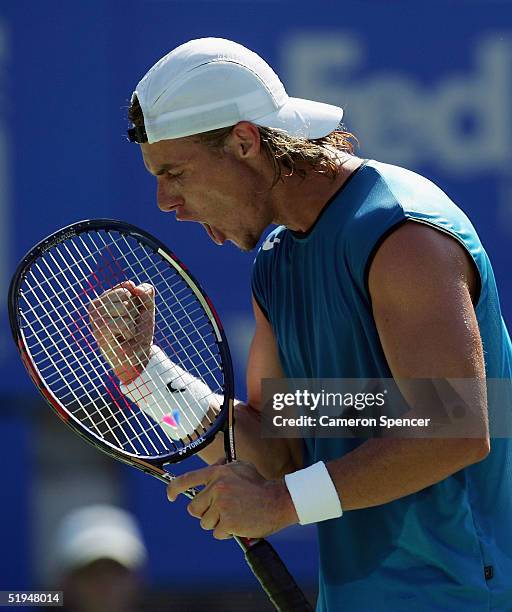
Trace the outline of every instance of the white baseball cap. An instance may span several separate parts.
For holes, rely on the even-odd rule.
[[[138,84],[133,96],[137,96],[144,118],[144,128],[136,126],[128,131],[130,141],[153,143],[162,140],[179,138],[234,125],[241,121],[249,121],[259,126],[278,129],[290,135],[311,139],[322,138],[337,128],[343,116],[343,110],[336,106],[288,96],[283,85],[274,71],[261,57],[238,43],[220,38],[203,38],[190,41],[178,47],[159,60],[146,74]]]
[[[131,515],[122,509],[108,505],[93,505],[75,510],[65,517],[58,529],[56,540],[55,560],[57,568],[60,572],[83,566],[100,559],[111,559],[132,570],[142,567],[147,555],[140,531],[135,521]]]

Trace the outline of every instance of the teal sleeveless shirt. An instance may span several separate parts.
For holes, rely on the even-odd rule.
[[[485,353],[487,378],[510,379],[512,370],[512,346],[502,315],[491,263],[469,219],[436,185],[417,174],[398,167],[368,160],[326,205],[312,228],[305,234],[297,234],[281,226],[267,237],[256,257],[252,282],[254,296],[272,326],[285,376],[292,378],[391,378],[391,374],[378,335],[371,308],[367,282],[368,268],[376,249],[389,232],[408,220],[425,223],[451,235],[465,248],[475,262],[481,280],[476,312]],[[341,518],[317,523],[320,560],[318,611],[348,610],[361,612],[450,611],[512,610],[512,445],[508,438],[492,439],[489,457],[420,492],[377,507],[347,512]],[[360,439],[304,439],[304,465],[337,459],[364,442]],[[489,397],[489,410],[512,412],[512,404],[493,406]]]

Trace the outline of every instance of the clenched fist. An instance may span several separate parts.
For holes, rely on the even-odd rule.
[[[144,283],[137,286],[131,281],[126,281],[105,292],[89,304],[88,312],[93,334],[103,355],[123,384],[127,384],[138,376],[145,368],[149,360],[154,331],[155,319],[155,291],[152,285]]]

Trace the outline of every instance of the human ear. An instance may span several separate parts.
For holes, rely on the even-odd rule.
[[[260,134],[257,126],[249,122],[243,121],[235,125],[230,136],[230,148],[242,159],[246,159],[254,157],[260,153]]]

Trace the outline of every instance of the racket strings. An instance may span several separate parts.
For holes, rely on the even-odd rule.
[[[193,342],[191,341],[189,336],[184,336],[184,338],[187,343],[182,345],[183,349],[186,351],[191,348],[195,348]],[[211,353],[212,347],[216,347],[213,342],[208,344],[202,349],[196,349],[199,354],[203,353],[205,350]],[[203,325],[195,327],[195,331],[199,332],[205,329],[210,325],[210,321],[206,321]],[[211,354],[210,357],[205,357],[204,359],[206,363],[212,359],[216,361],[217,360],[216,356]],[[41,349],[41,351],[32,353],[35,358],[45,351]],[[191,312],[197,312],[202,311],[202,308],[199,306]],[[35,314],[33,307],[29,305],[28,309]],[[58,336],[58,332],[55,332],[53,335]],[[184,331],[186,330],[186,326],[183,327]],[[26,337],[31,337],[28,333]],[[48,333],[49,338],[52,334]]]
[[[53,363],[39,368],[40,373],[48,382],[52,382],[52,377],[58,378],[58,373],[54,372],[56,365],[61,369],[67,366],[67,360],[60,357],[54,359]],[[46,355],[46,350],[42,349],[33,353],[33,357],[37,362]],[[101,383],[102,379],[96,371],[94,374],[90,375],[90,380],[97,384]],[[66,389],[66,385],[63,381],[61,387],[55,386],[54,390],[57,394],[61,391]],[[86,382],[82,379],[81,375],[77,374],[77,379],[83,384]],[[212,394],[208,393],[198,399],[205,399]],[[213,357],[208,357],[204,360],[207,362],[214,359]],[[29,338],[31,337],[28,333],[25,337]],[[53,338],[58,334],[56,334],[51,337]]]
[[[69,356],[64,356],[60,345],[56,342],[53,341],[49,344],[44,342],[46,338],[40,336],[34,329],[32,323],[27,317],[24,311],[20,311],[21,316],[28,328],[32,330],[36,339],[45,347],[45,352],[47,356],[47,360],[54,365],[54,361],[52,356],[51,349],[55,349],[60,356],[63,362],[65,362],[67,370],[71,373],[73,371]],[[74,388],[66,385],[72,398],[80,405],[83,403],[76,394]],[[95,399],[91,396],[88,389],[84,386],[85,395],[91,404],[97,403]],[[91,421],[92,424],[97,433],[103,436],[103,432],[99,429],[93,421]],[[60,370],[60,375],[65,377],[67,373],[66,370]],[[122,447],[122,442],[114,435],[115,441]],[[44,327],[41,323],[39,316],[35,315],[37,321]],[[97,399],[104,401],[101,395]],[[24,281],[30,286],[29,280]],[[100,412],[98,409],[96,412]],[[107,407],[109,406],[105,403]]]
[[[120,253],[120,245],[115,242],[107,244],[100,233],[99,238],[102,242],[105,249],[110,255],[116,267],[108,266],[114,279],[118,283],[128,279],[125,271],[119,265],[119,256],[123,256],[127,252],[133,257],[135,257],[134,250],[122,234],[121,239],[126,250]],[[186,397],[182,396],[182,401],[184,400],[189,412],[182,412],[181,414],[192,428],[194,430],[198,429],[203,415],[199,416],[197,413],[197,407],[188,401]],[[143,389],[139,383],[137,390],[143,398],[147,398],[152,392],[148,389]],[[173,319],[174,329],[179,328],[185,336],[186,333],[178,318],[174,316]],[[136,271],[125,256],[125,262],[132,277],[136,276]],[[165,397],[160,386],[158,401],[165,405]],[[178,337],[174,333],[174,340],[180,344],[180,349],[185,350]],[[156,275],[162,276],[161,271],[154,266]],[[182,310],[187,314],[186,305],[181,301]],[[137,364],[142,370],[144,364],[138,360]],[[160,416],[165,417],[165,411],[160,408]],[[118,252],[117,256],[111,251],[115,247]],[[164,317],[162,317],[166,325],[169,326],[168,320]],[[189,315],[187,317],[188,321],[194,325]],[[191,420],[189,413],[193,415],[195,422]],[[174,346],[170,345],[171,349],[176,353]],[[213,423],[208,418],[208,426]],[[198,355],[198,352],[194,345],[194,349]],[[122,348],[118,342],[118,348]],[[203,364],[207,363],[202,359]],[[173,310],[169,311],[173,314]],[[126,314],[130,314],[127,310]]]
[[[188,337],[189,333],[181,323],[181,319],[174,314],[173,310],[170,310],[174,319],[170,322],[161,312],[161,319],[167,327],[173,329],[173,337],[179,341],[179,337],[176,333],[176,327],[182,332],[184,337]],[[130,279],[126,273],[122,270],[113,270],[114,282],[118,284],[122,282]],[[170,283],[169,288],[171,295],[176,299],[173,301],[177,302],[176,295],[179,293],[173,290],[173,285]],[[186,313],[187,302],[181,299],[180,304],[181,309]],[[136,272],[131,265],[127,262],[127,266],[134,277],[136,277]],[[153,263],[154,272],[162,277],[161,272]],[[199,354],[200,352],[194,344],[190,341],[189,345]],[[100,239],[102,240],[105,247],[109,247],[109,252],[112,245],[107,245],[100,234]],[[199,313],[203,314],[202,308],[198,307],[195,310]],[[191,322],[196,331],[199,329],[195,323]],[[131,247],[127,244],[131,254],[133,254]],[[185,286],[181,290],[184,291],[189,288]],[[190,317],[187,313],[187,319],[190,323]],[[126,315],[130,314],[126,309]],[[140,361],[137,365],[143,365]],[[208,350],[211,354],[211,350],[208,347]],[[207,320],[205,326],[209,324]],[[135,322],[133,318],[130,321]],[[173,352],[176,352],[173,346]],[[118,348],[123,349],[120,345]]]
[[[127,404],[126,400],[118,388],[117,389],[118,392],[117,395],[120,395],[122,400],[124,400],[124,403]],[[56,261],[54,257],[50,254],[50,256],[55,265],[59,265]],[[135,440],[139,437],[135,431],[132,426],[133,433],[135,436]],[[57,282],[61,289],[62,290],[63,289],[62,284],[57,278]],[[127,436],[127,441],[131,442],[134,439],[129,436]],[[59,296],[59,292],[55,292],[58,298],[62,306],[62,300],[60,300]],[[192,406],[191,407],[189,403],[189,408],[194,415],[194,410]],[[70,251],[69,250],[65,244],[64,246],[69,254],[67,255],[71,255]],[[157,434],[160,442],[164,443],[159,434]],[[115,380],[111,377],[111,382],[115,385],[116,385]],[[120,349],[122,349],[121,345],[117,342],[119,350]],[[92,380],[90,376],[90,374],[88,374],[89,381],[92,382]],[[145,418],[147,419],[147,414],[143,413]],[[73,271],[72,273],[76,280],[76,276]],[[88,345],[91,349],[89,341],[87,342]],[[190,419],[187,418],[187,419],[192,426],[192,423],[190,423]],[[109,431],[112,433],[110,426],[109,427]],[[101,285],[100,289],[104,289],[103,285],[102,287]],[[147,452],[147,448],[144,448],[145,452]],[[107,389],[109,393],[111,396],[111,392]],[[119,442],[117,438],[116,437],[116,442]],[[152,420],[148,423],[152,424]],[[82,332],[81,328],[79,331]],[[112,399],[115,400],[114,396]],[[82,319],[84,318],[82,314]],[[86,341],[88,340],[85,337]],[[163,399],[165,398],[161,398],[159,399]],[[162,411],[162,415],[163,417],[163,413]],[[108,423],[108,421],[104,422]],[[144,395],[144,393],[141,394]],[[75,293],[76,295],[76,290]],[[83,332],[82,335],[83,337]]]
[[[207,365],[201,361],[201,351],[198,347],[198,343],[203,344],[203,348],[207,350],[214,359],[218,361],[218,354],[214,355],[206,342],[204,334],[197,334],[200,329],[195,321],[191,319],[191,313],[186,299],[179,297],[179,293],[187,291],[191,303],[197,304],[197,299],[183,279],[176,274],[177,280],[175,284],[169,284],[163,274],[162,270],[168,271],[168,266],[161,261],[153,260],[143,267],[146,274],[152,273],[151,284],[155,287],[155,276],[160,277],[160,284],[167,287],[169,296],[172,300],[172,306],[165,300],[166,307],[159,310],[160,318],[163,324],[156,326],[155,335],[161,332],[172,330],[172,336],[177,344],[181,346],[181,336],[175,332],[180,331],[183,337],[189,339],[191,334],[182,323],[182,317],[177,317],[175,313],[178,309],[182,311],[190,326],[196,333],[195,341],[189,341],[189,348],[193,348],[196,355],[200,357],[199,365]],[[137,278],[137,272],[124,252],[120,250],[119,244],[115,242],[106,243],[103,237],[100,233],[99,238],[102,242],[104,247],[112,254],[112,248],[116,247],[119,251],[118,257],[112,255],[119,266],[119,257],[124,258],[127,268],[133,277]],[[142,269],[141,255],[134,250],[128,242],[125,236],[121,235],[120,237],[129,253]],[[118,284],[127,280],[131,280],[121,268],[113,278]],[[214,386],[222,389],[222,383],[216,378],[212,369],[206,368],[208,374],[212,376]],[[176,353],[175,346],[170,344],[168,333],[162,333],[162,343],[167,345]],[[195,310],[201,314],[207,326],[211,325],[203,310],[200,306]],[[198,367],[197,372],[191,372],[198,377],[204,377],[204,373]],[[181,291],[177,292],[173,288],[178,284],[182,286]],[[195,359],[190,359],[192,368],[196,367]],[[190,350],[183,350],[184,354],[190,357]],[[142,246],[139,245],[138,249],[147,255]],[[170,312],[171,320],[164,313]],[[190,367],[185,369],[190,371]]]
[[[38,369],[51,389],[72,415],[102,438],[132,454],[158,455],[178,448],[180,443],[171,441],[155,420],[133,405],[120,391],[119,382],[100,353],[90,327],[88,313],[90,302],[125,280],[131,280],[137,285],[148,283],[157,288],[157,312],[154,338],[170,357],[212,387],[211,396],[223,395],[223,376],[220,356],[211,323],[188,285],[160,256],[136,243],[134,248],[125,236],[116,232],[108,232],[108,242],[100,231],[93,235],[82,234],[48,249],[25,277],[20,302],[20,312],[26,332],[25,340]],[[190,404],[190,414],[196,416],[195,430],[211,426],[215,419],[195,414],[195,407]],[[138,320],[127,311],[127,317],[134,326]],[[123,352],[122,343],[118,341],[117,351]],[[138,367],[143,370],[144,363],[139,360]]]
[[[133,432],[136,440],[138,437],[139,439],[140,435],[139,437],[135,431]],[[109,429],[112,433],[112,429],[110,426]],[[104,421],[105,422],[109,423],[108,422],[105,418]],[[130,437],[128,437],[128,440],[133,439]],[[116,437],[116,441],[119,442],[119,441]],[[147,449],[145,449],[146,451],[147,453]],[[126,403],[126,400],[125,401]]]
[[[186,395],[181,395],[181,400],[185,403],[187,410],[180,411],[180,416],[184,418],[195,432],[198,428],[202,428],[202,432],[206,431],[203,423],[203,419],[208,421],[208,426],[212,426],[212,421],[204,411],[198,409],[200,405],[200,398],[195,397],[195,403],[188,400]],[[107,246],[101,235],[99,235],[100,238],[115,262],[119,271],[118,280],[127,280],[126,275],[124,279],[121,277],[126,274],[124,270],[120,268],[117,257],[112,252],[111,248]],[[168,346],[174,353],[173,357],[177,357],[177,352],[174,345],[177,343],[183,352],[183,348],[180,338],[174,333],[174,342],[170,344],[168,335],[164,337]],[[157,399],[164,405],[166,404],[166,398],[163,390],[166,386],[166,382],[162,377],[160,381],[162,384],[156,389],[159,396]],[[147,399],[151,392],[144,383],[138,383],[137,390],[143,398]],[[189,323],[197,333],[197,324],[191,319],[190,314],[184,303],[179,303]],[[177,317],[173,316],[170,326],[172,330],[177,328],[186,336],[187,334]],[[125,236],[121,235],[121,239],[129,253],[134,257],[134,251]],[[128,260],[126,260],[127,266],[132,275],[137,274]],[[165,411],[160,407],[160,415],[162,418],[166,416]],[[200,355],[194,343],[191,343],[194,349],[196,356]],[[177,381],[181,385],[189,386],[182,379]],[[164,323],[169,327],[169,321],[163,316]],[[205,360],[201,358],[201,365],[206,366]],[[155,272],[162,277],[161,269]],[[113,243],[117,250],[119,250],[119,244]],[[139,360],[138,367],[144,366]],[[190,417],[190,413],[194,417],[194,422]],[[132,318],[128,310],[126,309],[127,314]],[[173,315],[173,309],[168,311]],[[202,339],[202,333],[198,337]],[[213,372],[208,368],[209,373]],[[209,350],[208,345],[204,345]]]
[[[218,353],[214,355],[203,334],[198,333],[200,329],[197,324],[196,320],[191,317],[192,312],[188,307],[187,302],[178,301],[175,294],[169,286],[173,297],[173,302],[180,305],[184,318],[188,320],[188,325],[195,331],[195,342],[191,342],[190,348],[194,347],[196,355],[200,356],[200,352],[196,345],[199,341],[209,353],[212,358],[219,358]],[[175,325],[179,329],[185,338],[190,338],[190,331],[185,331],[186,326],[182,325],[180,318],[175,315],[173,307],[165,309],[172,315],[172,321],[168,320],[165,315],[165,311],[161,313],[164,324],[168,329],[175,329]],[[199,308],[201,317],[209,327],[211,324],[203,309]],[[213,371],[207,368],[208,373],[213,377],[216,386],[222,388],[222,384],[215,378]],[[162,267],[158,268],[154,263],[153,265],[156,274],[163,280]],[[134,257],[134,253],[125,236],[121,235],[122,240]],[[191,302],[198,302],[194,294],[190,293]],[[135,274],[135,271],[130,263],[126,262],[131,272]],[[173,336],[181,346],[180,336],[173,334]],[[165,338],[167,344],[170,344],[168,335]],[[206,366],[205,362],[201,359],[202,365]],[[190,350],[185,353],[189,354]],[[184,287],[188,288],[188,284]],[[170,347],[174,350],[174,346]],[[201,372],[196,373],[201,375]],[[183,284],[184,281],[180,279]]]
[[[103,366],[99,371],[103,373],[111,383],[117,392],[115,397],[110,387],[105,387],[108,395],[113,401],[117,408],[129,409],[130,407],[120,390],[117,382],[112,376],[110,372]],[[111,406],[110,402],[106,402],[104,397],[100,395],[102,402],[97,410],[98,416],[101,416],[101,422],[106,425],[109,433],[112,434],[116,443],[120,444],[119,438],[115,435],[107,419],[102,412],[105,409],[116,422],[117,420]],[[90,372],[97,372],[91,359],[88,351],[82,351],[86,361],[88,368],[81,368],[88,382],[94,385]],[[89,351],[94,352],[91,342],[84,332],[84,328],[79,326],[75,319],[72,320],[76,327],[76,333],[84,340]],[[124,436],[125,442],[129,442],[133,452],[137,450],[132,441],[141,437],[130,421],[129,426],[134,437]],[[71,327],[65,322],[57,311],[57,316],[67,327],[74,341],[79,343],[73,332]],[[158,452],[158,448],[150,437],[148,439],[154,452]],[[56,298],[65,310],[65,306],[58,292],[56,292]],[[47,273],[52,273],[46,259],[41,260],[47,269]],[[160,443],[164,444],[164,441],[155,428],[153,429]],[[48,254],[55,265],[59,266],[51,251]],[[146,453],[151,452],[149,448],[143,442],[143,449]],[[57,280],[60,290],[65,292],[64,288],[60,280]],[[87,387],[84,387],[86,396],[91,400],[91,396],[87,391]],[[35,265],[43,275],[43,272],[36,263]],[[85,317],[81,316],[81,321],[85,320]],[[91,420],[97,426],[97,421]],[[142,426],[142,424],[139,420],[138,424]],[[147,425],[153,425],[148,421]],[[94,428],[98,431],[98,427]]]
[[[56,366],[53,354],[49,349],[54,348],[67,365],[66,371],[58,368],[57,372],[63,377],[73,399],[83,408],[85,404],[77,395],[75,390],[69,383],[69,377],[73,377],[79,384],[78,388],[84,389],[84,396],[89,402],[85,405],[94,406],[93,412],[107,428],[106,432],[98,427],[98,421],[91,418],[87,419],[93,426],[94,430],[103,438],[107,432],[113,437],[115,443],[125,450],[128,442],[131,447],[131,451],[137,453],[137,447],[132,444],[128,436],[124,435],[122,442],[113,431],[108,421],[101,412],[105,409],[118,424],[118,418],[113,411],[111,405],[102,394],[91,395],[90,388],[83,382],[87,382],[94,387],[94,383],[91,377],[89,368],[93,371],[97,371],[97,364],[93,364],[85,352],[81,352],[88,367],[84,368],[74,354],[73,350],[62,334],[59,338],[68,350],[68,354],[64,356],[61,346],[58,342],[52,341],[50,345],[43,343],[46,337],[40,337],[35,333],[39,340],[45,347],[48,360],[52,366]],[[144,453],[151,454],[158,451],[157,447],[152,443],[153,451],[143,443]],[[83,372],[85,381],[81,381],[76,374],[77,370]],[[22,311],[21,315],[31,329],[34,329]],[[104,374],[109,380],[113,380],[111,374],[104,368]],[[58,320],[67,326],[59,313],[55,311]],[[119,390],[119,399],[123,398],[129,408],[129,406],[123,395]],[[133,433],[137,438],[137,432],[130,423]],[[107,388],[107,394],[112,397],[112,392]],[[119,409],[119,401],[114,401]],[[36,262],[34,265],[40,270]],[[26,283],[31,286],[27,278]],[[148,440],[153,441],[149,436]],[[160,439],[161,444],[164,440]],[[50,387],[54,393],[54,389]]]
[[[187,316],[187,323],[184,322],[185,317],[177,317],[174,314],[174,322],[179,326],[182,331],[183,339],[188,340],[188,344],[184,344],[179,335],[175,333],[175,337],[180,341],[180,347],[186,355],[189,351],[193,346],[193,342],[190,341],[188,326],[197,332],[201,332],[204,328],[210,324],[206,316],[204,326],[198,326],[190,321],[190,315],[197,313],[203,313],[202,306],[198,305],[193,309],[188,311]],[[177,299],[188,289],[184,287],[175,292],[171,286],[168,291]],[[74,290],[78,287],[82,288],[83,284],[78,280],[74,283],[69,283],[69,289]],[[211,348],[208,344],[204,349],[196,349],[200,355],[204,350],[210,353],[213,359],[216,359],[212,352]],[[39,300],[39,306],[54,305],[50,303],[50,298]],[[165,282],[161,282],[154,285],[158,293],[158,286],[164,286]],[[162,291],[159,296],[165,300],[165,293]],[[215,379],[215,384],[220,387],[222,385]],[[164,316],[162,318],[168,326],[169,323]],[[76,278],[71,265],[70,272]],[[45,287],[40,283],[42,290]],[[58,292],[55,292],[55,296],[58,297]],[[58,275],[54,278],[58,281]],[[186,307],[186,303],[181,305]],[[180,354],[177,358],[181,359]],[[76,294],[79,300],[80,296]],[[193,298],[188,297],[192,301]]]

